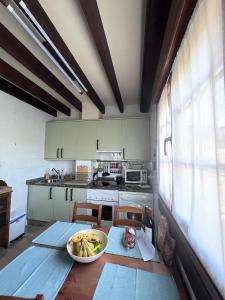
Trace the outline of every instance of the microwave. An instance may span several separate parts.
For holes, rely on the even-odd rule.
[[[147,170],[141,170],[129,169],[125,169],[125,183],[129,183],[142,184],[147,184]]]

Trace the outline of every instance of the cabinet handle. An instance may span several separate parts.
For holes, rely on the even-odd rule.
[[[57,148],[57,158],[59,158],[59,148]]]
[[[125,159],[125,148],[123,148],[123,159]]]
[[[68,199],[68,188],[66,188],[66,197],[65,201],[69,200]]]
[[[52,187],[50,187],[49,194],[49,199],[52,200]]]
[[[63,158],[63,148],[61,148],[61,158]]]
[[[73,187],[70,191],[70,201],[73,201]]]
[[[97,150],[99,150],[99,140],[97,138]]]

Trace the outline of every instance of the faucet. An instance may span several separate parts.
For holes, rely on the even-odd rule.
[[[54,168],[53,167],[51,171],[53,172],[54,170],[57,175],[57,179],[59,182],[60,178],[60,170],[57,170]]]
[[[96,170],[95,168],[92,176],[92,180],[94,181],[97,181],[98,179],[98,173],[99,169],[97,168]]]

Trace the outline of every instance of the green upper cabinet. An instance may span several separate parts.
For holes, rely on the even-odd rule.
[[[97,127],[98,143],[98,150],[105,151],[122,151],[122,120],[120,119],[116,119],[112,120],[104,120],[98,121]]]
[[[63,146],[62,135],[63,137],[63,127],[61,122],[50,122],[46,124],[46,128],[45,147],[45,159],[60,159],[61,157],[61,153]]]
[[[150,120],[148,119],[130,118],[132,119],[124,119],[123,122],[123,141],[124,155],[124,159],[139,160],[149,160],[150,158]]]
[[[128,119],[115,119],[95,120],[73,121],[60,121],[47,123],[46,128],[45,155],[45,159],[73,160],[78,159],[91,160],[96,159],[96,150],[103,151],[123,151],[123,159],[142,160],[150,160],[150,130],[149,119],[145,118],[130,118]]]
[[[46,128],[45,153],[45,159],[62,159],[66,160],[81,159],[96,159],[97,141],[97,127],[98,121],[66,121],[64,122],[51,122],[47,123]]]
[[[78,140],[79,136],[79,129],[80,131],[79,124],[81,122],[66,121],[68,122],[62,122],[61,124],[62,130],[61,128],[62,140],[62,149],[60,153],[63,156],[60,158],[71,160],[69,159],[74,159],[77,150],[77,146],[79,142]]]
[[[79,127],[78,142],[76,146],[76,149],[74,158],[77,159],[96,159],[97,141],[97,126],[99,122],[97,121],[83,121],[81,122],[73,122]]]

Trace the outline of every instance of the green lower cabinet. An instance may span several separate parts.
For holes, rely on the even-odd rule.
[[[52,188],[48,186],[41,186],[29,185],[28,192],[28,219],[43,221],[50,221],[52,220],[53,208],[52,201],[53,203],[52,194]]]
[[[80,202],[86,202],[87,196],[87,190],[84,188],[57,187],[43,186],[33,185],[29,185],[28,192],[28,212],[27,210],[28,219],[34,220],[45,221],[64,221],[71,222],[72,220],[73,209],[75,201]],[[85,211],[80,211],[80,213],[85,213]]]
[[[52,219],[55,221],[69,221],[70,217],[70,211],[69,192],[69,188],[55,187],[53,187],[53,191],[52,195],[53,199],[52,203],[53,205],[53,215]]]
[[[72,221],[73,210],[75,202],[87,202],[87,189],[83,188],[71,188],[70,191],[70,202],[70,221]],[[86,210],[84,209],[80,209],[78,213],[81,214],[86,214]]]

